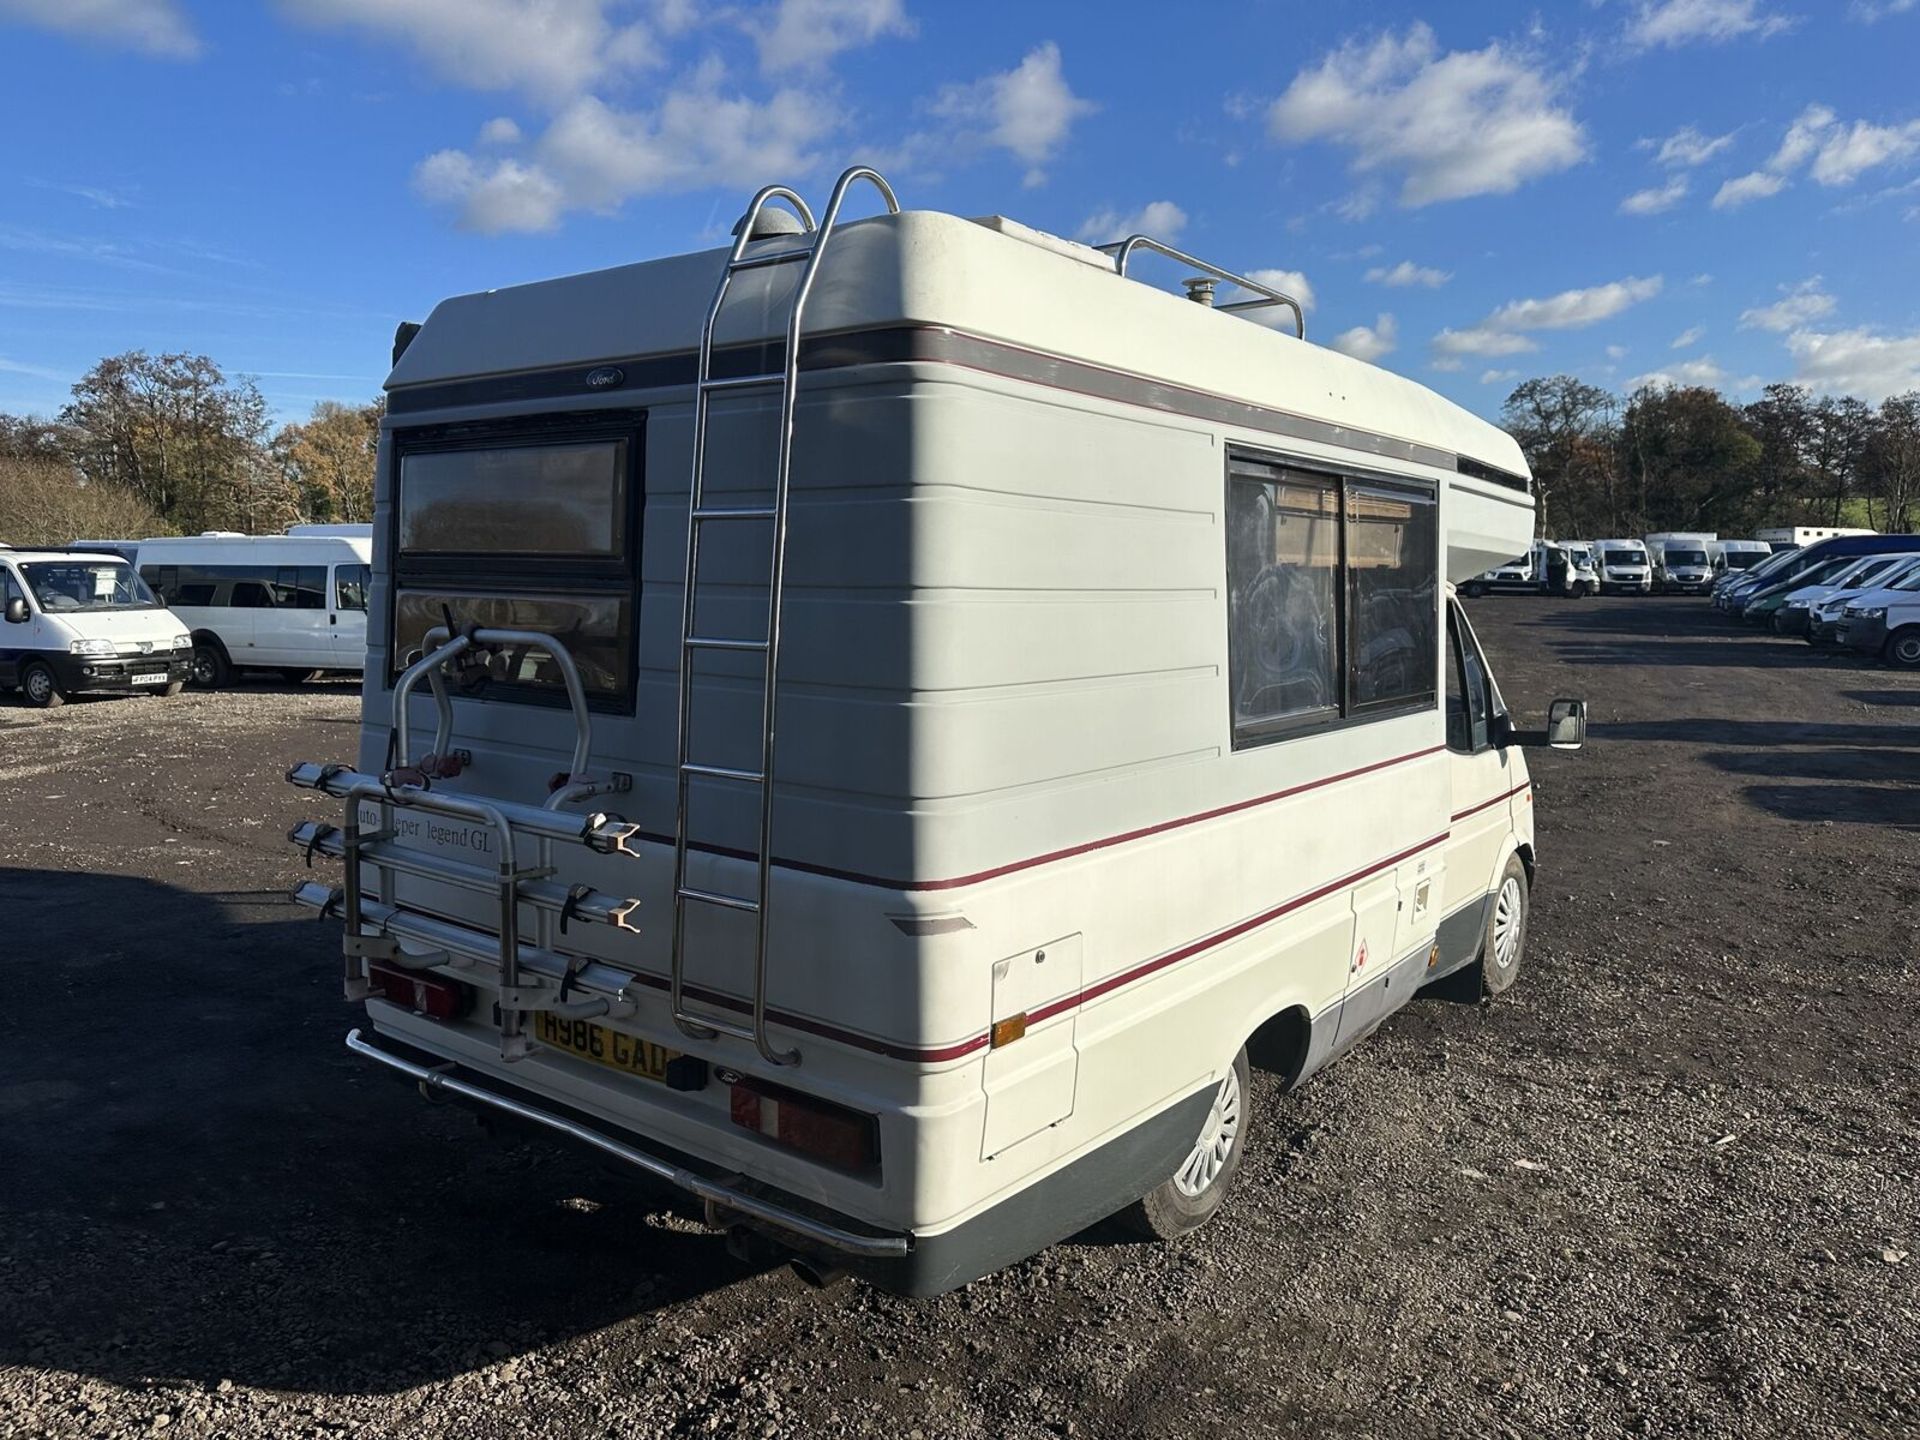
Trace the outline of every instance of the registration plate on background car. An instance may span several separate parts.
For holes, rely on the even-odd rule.
[[[535,1018],[534,1035],[543,1044],[623,1072],[655,1081],[664,1081],[668,1064],[679,1056],[680,1052],[581,1020],[562,1019],[549,1012],[538,1012]]]
[[[164,685],[168,679],[166,672],[155,672],[151,673],[139,673],[131,676],[131,683],[135,685]]]

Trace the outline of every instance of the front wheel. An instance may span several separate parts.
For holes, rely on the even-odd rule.
[[[21,672],[20,688],[28,703],[36,708],[47,709],[58,707],[64,703],[65,699],[50,668],[43,662],[35,661],[26,665]]]
[[[1233,1182],[1243,1154],[1249,1123],[1250,1074],[1248,1055],[1243,1046],[1215,1090],[1211,1108],[1192,1148],[1172,1175],[1122,1214],[1128,1227],[1149,1238],[1172,1240],[1200,1228],[1219,1208]]]
[[[1512,988],[1519,975],[1527,933],[1529,900],[1526,870],[1517,854],[1508,860],[1488,911],[1480,964],[1483,995],[1490,997],[1500,995]]]
[[[1888,664],[1904,669],[1920,669],[1920,626],[1909,626],[1896,631],[1887,640],[1883,654]]]
[[[203,689],[220,689],[230,683],[232,672],[230,663],[224,651],[216,641],[198,640],[195,644],[190,664],[189,679],[194,686]]]

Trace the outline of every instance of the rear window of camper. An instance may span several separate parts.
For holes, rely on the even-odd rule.
[[[1260,742],[1324,724],[1430,707],[1436,703],[1438,632],[1438,528],[1433,489],[1321,475],[1255,456],[1235,455],[1230,460],[1227,507],[1230,666],[1235,744]]]
[[[625,441],[607,440],[585,443],[501,446],[408,454],[402,461],[399,491],[399,549],[406,554],[512,554],[623,558],[625,551],[627,507]]]
[[[396,438],[393,598],[390,606],[393,674],[421,656],[429,630],[449,622],[554,635],[573,656],[594,709],[629,710],[634,693],[642,416],[629,412],[603,412],[398,433]],[[480,692],[485,698],[541,704],[564,703],[564,681],[550,655],[532,647],[511,647],[496,656]]]

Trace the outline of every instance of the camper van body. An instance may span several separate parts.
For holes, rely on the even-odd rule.
[[[240,670],[276,670],[295,680],[315,672],[361,673],[367,648],[366,598],[373,546],[366,536],[253,536],[212,534],[194,537],[141,540],[136,562],[146,583],[187,622],[194,638],[193,683],[210,689],[224,685]]]
[[[1806,547],[1820,541],[1844,537],[1874,536],[1879,532],[1866,528],[1824,527],[1784,527],[1756,531],[1755,540],[1766,543],[1776,550]]]
[[[178,693],[187,673],[191,643],[181,619],[168,612],[121,557],[100,551],[37,551],[0,548],[0,690],[18,690],[29,703],[43,708],[82,694]]]
[[[1522,743],[1449,586],[1527,548],[1534,518],[1524,460],[1510,437],[1408,380],[1119,275],[1110,256],[1008,223],[913,211],[840,225],[819,248],[792,389],[779,378],[800,266],[773,258],[796,237],[753,240],[719,305],[725,251],[687,255],[442,302],[396,360],[380,447],[368,674],[358,766],[296,765],[289,778],[337,802],[293,837],[311,852],[360,855],[340,890],[309,883],[295,897],[345,914],[347,995],[367,1005],[351,1047],[445,1095],[530,1118],[702,1196],[711,1217],[911,1294],[946,1291],[1218,1164],[1244,1123],[1243,1048],[1258,1034],[1292,1083],[1324,1066],[1435,977],[1494,964],[1521,933],[1535,822]],[[770,845],[757,827],[764,713],[758,681],[770,606],[780,643]],[[700,571],[685,613],[690,469],[702,455]],[[792,400],[791,503],[771,522],[783,402]],[[769,587],[764,531],[785,525],[784,588]],[[676,962],[676,848],[683,845],[689,900]],[[499,897],[496,864],[548,871]],[[563,633],[573,668],[523,635]],[[699,449],[696,378],[716,379]]]

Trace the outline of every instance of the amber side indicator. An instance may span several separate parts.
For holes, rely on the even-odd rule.
[[[991,1048],[1000,1048],[1023,1037],[1027,1031],[1028,1019],[1026,1012],[1022,1012],[995,1022],[991,1028],[990,1036]]]

